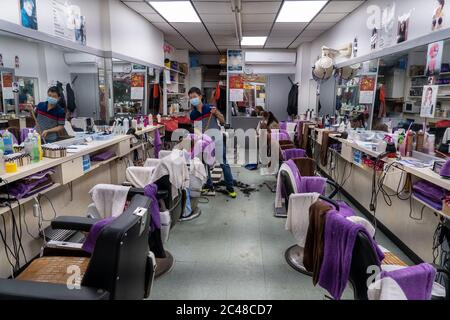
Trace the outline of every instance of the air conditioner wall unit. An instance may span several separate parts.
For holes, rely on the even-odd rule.
[[[253,64],[255,65],[260,64],[278,64],[295,65],[297,60],[297,53],[292,51],[245,51],[245,64]]]

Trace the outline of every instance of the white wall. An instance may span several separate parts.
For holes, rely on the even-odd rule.
[[[118,0],[108,0],[110,17],[111,46],[110,50],[115,53],[124,55],[147,62],[148,63],[160,66],[164,65],[164,51],[163,53],[164,38],[162,32],[157,29],[144,18],[131,10]]]

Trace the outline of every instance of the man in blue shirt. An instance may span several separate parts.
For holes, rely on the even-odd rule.
[[[48,89],[48,93],[47,101],[39,103],[34,110],[32,109],[30,110],[36,122],[36,129],[41,135],[45,143],[51,143],[56,142],[59,138],[59,133],[63,133],[65,122],[65,113],[64,108],[60,107],[59,102],[61,98],[59,91],[57,87],[52,87]]]
[[[216,107],[208,105],[202,103],[202,97],[201,90],[198,88],[194,87],[189,90],[189,96],[192,109],[190,116],[191,121],[194,123],[194,127],[196,127],[196,123],[200,121],[203,133],[209,129],[215,129],[220,130],[220,124],[224,124],[225,122],[224,116],[218,111]],[[224,138],[222,143],[223,147],[223,162],[220,164],[223,171],[225,184],[228,194],[232,198],[236,198],[237,194],[234,189],[234,181],[231,170],[226,158],[226,138]],[[211,178],[210,168],[208,168],[208,178],[205,191],[211,191],[215,189]]]

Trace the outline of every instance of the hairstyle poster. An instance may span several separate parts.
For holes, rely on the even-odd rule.
[[[20,0],[20,17],[22,26],[28,28],[35,30],[39,29],[38,28],[37,17],[36,3],[36,0]]]
[[[444,12],[445,0],[437,0],[437,6],[434,11],[434,13],[432,17],[432,31],[439,30],[443,27],[444,23]]]
[[[432,43],[428,45],[427,56],[427,60],[426,71],[425,75],[429,76],[438,75],[440,74],[441,70],[444,43],[443,41],[439,41],[439,42]]]
[[[401,43],[406,41],[408,40],[408,36],[409,22],[410,14],[407,14],[398,18],[397,40],[397,43]]]
[[[439,86],[432,85],[434,86],[425,86],[423,92],[421,108],[420,116],[422,117],[429,118],[434,118],[437,100],[438,90],[439,90]]]

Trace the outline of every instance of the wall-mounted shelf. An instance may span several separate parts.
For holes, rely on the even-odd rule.
[[[425,202],[413,195],[412,194],[412,198],[416,201],[420,203],[434,212],[444,217],[445,218],[450,219],[450,216],[446,214],[442,211],[436,209],[432,207],[432,206]]]

